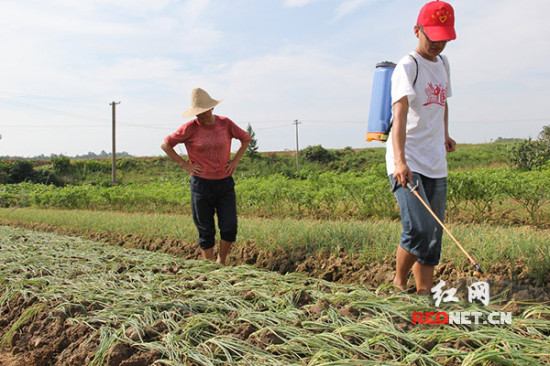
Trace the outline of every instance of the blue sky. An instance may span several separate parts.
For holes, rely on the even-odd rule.
[[[187,0],[36,0],[14,1],[0,0],[0,33],[2,40],[0,103],[0,155],[28,156],[57,154],[72,155],[111,150],[111,101],[121,102],[117,107],[117,150],[140,156],[163,155],[159,147],[164,137],[186,121],[181,115],[188,108],[190,90],[200,86],[215,98],[224,100],[215,110],[216,114],[228,116],[243,128],[252,124],[261,151],[293,150],[296,144],[293,120],[299,120],[299,148],[320,144],[327,148],[383,146],[377,142],[366,143],[365,138],[374,68],[377,62],[387,60],[396,61],[416,46],[413,28],[418,12],[425,1],[409,0]],[[450,134],[460,143],[488,142],[499,137],[536,138],[543,126],[550,124],[545,107],[549,101],[550,70],[546,63],[550,55],[550,26],[546,18],[550,11],[550,1],[536,0],[525,3],[508,0],[461,0],[450,3],[455,7],[457,40],[449,43],[444,53],[449,57],[452,72],[453,96],[450,100]]]

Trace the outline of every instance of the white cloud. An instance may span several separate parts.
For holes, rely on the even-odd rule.
[[[51,6],[53,4],[43,3],[32,4],[26,3],[2,3],[0,7],[3,17],[2,23],[3,31],[12,32],[17,32],[23,34],[32,34],[41,37],[50,36],[55,33],[60,33],[76,35],[77,34],[98,34],[102,35],[123,34],[127,33],[132,29],[128,25],[120,23],[98,19],[95,12],[88,13],[85,6],[80,8]]]
[[[547,40],[550,36],[550,29],[547,25],[546,15],[550,9],[550,2],[539,0],[531,3],[527,6],[518,6],[518,2],[507,0],[499,2],[498,8],[482,2],[477,5],[460,3],[455,6],[456,17],[457,40],[448,44],[448,52],[453,54],[453,62],[460,65],[459,70],[469,70],[461,76],[462,81],[474,84],[482,80],[486,82],[495,82],[501,80],[506,80],[510,83],[520,75],[530,71],[534,75],[538,72],[548,70],[546,59],[550,51],[550,47]]]
[[[385,59],[396,60],[417,45],[411,29],[421,3],[380,0],[289,0],[274,2],[251,0],[233,0],[227,2],[172,0],[81,0],[29,0],[24,2],[0,1],[0,32],[3,42],[0,76],[2,83],[0,118],[7,127],[0,127],[3,136],[0,154],[38,155],[63,152],[77,154],[109,148],[109,102],[119,99],[120,149],[136,154],[162,154],[158,147],[161,139],[182,121],[181,113],[187,108],[190,89],[199,86],[224,101],[217,110],[245,126],[249,121],[257,131],[261,149],[275,150],[294,147],[293,119],[300,119],[301,145],[318,144],[328,147],[363,147],[374,64]],[[546,62],[550,54],[550,30],[544,17],[550,12],[548,0],[534,0],[527,6],[511,0],[464,0],[453,4],[457,15],[457,40],[450,43],[444,52],[449,56],[453,78],[453,97],[451,101],[451,129],[460,141],[483,140],[484,136],[499,137],[500,131],[514,131],[518,137],[524,136],[523,121],[543,118],[541,106],[547,102],[550,77]],[[96,128],[68,129],[67,133],[79,136],[74,142],[63,140],[64,130],[57,126],[94,123],[103,118]],[[24,95],[71,97],[54,102],[29,98],[26,106],[15,103]],[[50,129],[17,129],[18,124],[54,126]],[[520,121],[506,123],[506,129],[495,123],[502,119]],[[70,117],[86,116],[89,120]]]
[[[286,7],[302,7],[318,1],[320,0],[285,0],[284,5]]]
[[[332,22],[338,21],[340,19],[353,12],[362,6],[371,1],[372,0],[343,0],[338,6],[335,11],[335,14],[332,20]]]
[[[279,52],[236,62],[220,75],[218,90],[226,95],[221,97],[225,99],[226,105],[219,108],[236,117],[254,121],[258,128],[300,119],[323,121],[343,119],[356,121],[361,119],[360,115],[365,113],[365,87],[370,77],[361,62],[349,62],[318,50],[289,48]],[[323,130],[319,130],[314,135],[323,134]],[[346,68],[340,67],[346,62]]]
[[[210,5],[211,1],[209,0],[189,0],[184,4],[182,13],[179,15],[185,17],[185,22],[189,22],[194,25],[201,17],[207,10]]]
[[[546,41],[550,36],[550,29],[547,25],[546,15],[550,10],[550,3],[543,0],[536,0],[524,6],[510,0],[498,1],[498,6],[493,2],[459,2],[455,4],[457,39],[447,45],[445,52],[450,57],[453,85],[453,98],[451,98],[451,115],[456,122],[453,127],[460,141],[476,142],[485,136],[498,137],[522,137],[535,136],[543,124],[539,106],[545,104],[548,97],[547,87],[550,77],[546,61],[550,53],[550,47]]]
[[[159,57],[151,57],[153,58],[134,59],[122,59],[115,65],[100,71],[100,75],[104,75],[104,80],[133,81],[139,80],[144,82],[152,80],[157,81],[168,80],[177,74],[179,65],[178,61]]]

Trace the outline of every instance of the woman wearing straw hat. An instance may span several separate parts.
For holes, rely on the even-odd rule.
[[[217,262],[225,265],[227,255],[232,245],[236,241],[237,229],[237,219],[235,185],[232,175],[237,167],[251,139],[250,135],[240,128],[227,117],[218,116],[213,114],[213,108],[223,100],[214,100],[203,89],[197,88],[191,92],[191,106],[182,116],[187,117],[196,116],[196,118],[184,124],[175,132],[165,138],[161,147],[169,157],[184,169],[191,175],[191,198],[193,219],[199,234],[199,244],[203,258],[213,260],[214,256],[215,237],[216,231],[213,216],[217,213],[221,239]],[[184,143],[188,154],[189,161],[185,160],[174,150],[174,146],[180,143]],[[242,145],[231,160],[231,142],[233,138],[240,140]]]

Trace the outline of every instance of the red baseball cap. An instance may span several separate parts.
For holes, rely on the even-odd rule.
[[[417,21],[418,25],[422,26],[427,37],[432,41],[444,41],[457,39],[454,27],[455,19],[453,6],[445,2],[437,0],[425,4],[420,11]]]

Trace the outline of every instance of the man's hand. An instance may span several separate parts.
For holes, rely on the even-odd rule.
[[[447,152],[451,152],[455,151],[456,147],[456,143],[452,138],[448,137],[445,140],[445,144],[446,150]]]
[[[393,176],[396,181],[402,186],[406,188],[407,186],[407,182],[413,182],[413,174],[411,170],[408,166],[407,164],[396,164]]]

